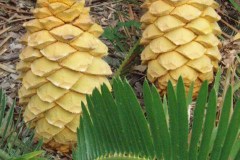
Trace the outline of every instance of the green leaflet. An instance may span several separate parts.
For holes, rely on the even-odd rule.
[[[180,76],[180,78],[177,85],[177,94],[176,92],[177,98],[177,103],[178,121],[178,125],[179,133],[178,137],[179,141],[179,153],[178,155],[179,159],[186,160],[188,159],[188,134],[189,130],[188,125],[188,114],[186,98],[184,84],[183,80]]]
[[[202,160],[207,159],[209,152],[211,144],[210,143],[211,139],[214,129],[214,125],[216,117],[217,102],[215,89],[211,89],[213,90],[210,92],[209,100],[207,105],[207,109],[206,113],[205,120],[203,127],[202,136],[200,144],[199,151],[197,157],[198,160]]]
[[[202,130],[202,126],[204,118],[204,113],[206,105],[208,93],[208,83],[205,81],[203,84],[201,90],[200,88],[199,96],[197,100],[195,109],[194,114],[193,126],[192,131],[191,141],[189,151],[189,159],[192,160],[197,159],[197,156],[198,144],[201,134]]]
[[[225,99],[223,106],[222,113],[219,124],[216,138],[214,144],[211,156],[211,160],[219,159],[224,141],[226,137],[227,131],[229,120],[230,114],[230,110],[232,102],[232,89],[230,86],[226,94]]]

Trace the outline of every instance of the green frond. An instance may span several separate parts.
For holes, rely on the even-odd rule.
[[[78,145],[73,155],[75,160],[164,160],[203,160],[212,159],[217,160],[238,159],[240,155],[239,131],[240,127],[240,101],[235,105],[233,114],[230,116],[230,110],[232,106],[232,89],[230,86],[226,94],[219,123],[215,126],[217,106],[217,97],[215,89],[219,90],[216,84],[208,96],[208,83],[204,82],[199,93],[194,111],[193,120],[193,125],[190,129],[188,118],[188,106],[190,102],[190,95],[185,95],[185,90],[182,78],[179,79],[176,88],[169,82],[168,86],[167,97],[161,98],[156,88],[150,85],[145,81],[143,88],[143,94],[145,107],[142,109],[133,90],[127,81],[117,78],[113,80],[113,89],[112,93],[107,89],[106,84],[102,86],[101,91],[95,90],[92,95],[87,98],[87,106],[83,105],[83,113],[80,120],[80,126],[78,130]]]

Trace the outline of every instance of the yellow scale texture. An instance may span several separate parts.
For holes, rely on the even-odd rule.
[[[155,83],[159,90],[162,94],[166,93],[167,83],[170,79],[175,86],[179,77],[182,76],[185,82],[187,92],[192,82],[195,82],[194,89],[194,95],[195,97],[202,82],[207,79],[210,83],[213,81],[214,73],[218,67],[218,63],[221,59],[221,55],[218,48],[220,42],[216,36],[221,34],[221,29],[217,23],[221,18],[215,10],[219,5],[213,0],[146,0],[142,7],[148,10],[141,18],[143,31],[143,35],[140,43],[146,46],[141,55],[142,63],[148,65],[147,76],[152,83]]]
[[[102,27],[93,22],[89,14],[90,9],[85,7],[85,0],[38,0],[37,4],[37,8],[33,11],[35,19],[25,23],[24,26],[27,30],[27,34],[21,40],[26,46],[20,55],[21,60],[17,65],[17,70],[21,72],[22,86],[19,91],[20,104],[25,106],[24,118],[25,122],[29,123],[36,131],[36,137],[43,138],[45,143],[52,148],[65,152],[70,151],[72,145],[76,144],[77,139],[76,132],[79,125],[79,117],[81,113],[81,102],[86,103],[86,95],[91,94],[94,88],[99,88],[104,82],[111,90],[111,87],[106,76],[112,74],[110,67],[101,57],[108,55],[108,49],[106,45],[101,42],[98,38],[103,32]]]

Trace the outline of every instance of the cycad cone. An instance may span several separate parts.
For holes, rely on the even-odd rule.
[[[99,88],[104,82],[110,89],[110,84],[105,76],[112,74],[111,70],[107,63],[101,57],[108,55],[108,49],[98,38],[103,32],[102,28],[93,22],[89,14],[90,9],[84,7],[85,3],[83,0],[38,0],[37,7],[33,12],[36,19],[30,21],[24,24],[28,32],[21,41],[27,46],[20,55],[21,60],[16,67],[21,72],[22,82],[22,86],[19,92],[20,103],[25,107],[24,120],[36,129],[36,137],[42,138],[47,145],[63,152],[68,152],[72,145],[75,144],[77,139],[76,132],[79,125],[79,117],[81,113],[81,102],[86,103],[85,96],[91,94],[94,88]]]
[[[204,80],[213,81],[214,73],[213,73],[218,67],[218,62],[222,59],[218,47],[219,42],[217,35],[221,34],[221,29],[217,23],[220,19],[220,16],[216,13],[215,9],[218,8],[218,4],[213,0],[146,0],[142,7],[148,10],[141,18],[142,26],[144,30],[142,38],[140,42],[146,46],[141,56],[143,63],[148,65],[147,76],[150,81],[156,84],[159,90],[162,94],[166,94],[167,83],[170,79],[175,86],[179,77],[182,76],[184,80],[187,92],[192,82],[195,82],[194,89],[194,96],[196,96],[201,84]]]

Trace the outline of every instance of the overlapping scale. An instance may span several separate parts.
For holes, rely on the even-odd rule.
[[[26,47],[26,49],[25,47],[19,56],[21,60],[26,62],[30,61],[30,62],[34,60],[43,56],[40,52],[40,51],[31,47]]]
[[[172,15],[165,15],[167,16],[163,16],[157,19],[156,23],[155,21],[156,26],[161,30],[159,31],[165,32],[173,30],[177,28],[179,28],[185,25],[185,23],[179,19]]]
[[[155,39],[151,41],[150,45],[150,49],[155,53],[161,53],[168,52],[176,48],[177,46],[171,42],[171,41],[164,37],[160,37],[160,38]]]
[[[55,15],[56,14],[64,11],[68,9],[70,7],[68,5],[60,2],[54,2],[56,3],[52,3],[48,4],[48,8],[51,12],[52,13]]]
[[[71,22],[76,18],[83,12],[84,8],[84,1],[79,1],[79,3],[75,3],[71,6],[72,7],[68,9],[58,13],[57,15],[56,13],[56,17],[57,17],[67,23],[67,22]]]
[[[101,58],[109,53],[106,45],[101,42],[98,38],[103,32],[102,27],[93,22],[89,13],[90,9],[84,7],[85,1],[67,0],[37,0],[37,8],[33,11],[36,19],[26,22],[24,25],[28,33],[23,37],[21,41],[26,47],[20,54],[20,61],[16,67],[21,72],[22,86],[19,90],[19,104],[25,107],[25,111],[23,115],[25,122],[29,123],[31,128],[35,128],[36,132],[36,137],[43,139],[47,146],[54,148],[63,152],[69,152],[77,140],[77,127],[79,127],[80,116],[82,111],[82,104],[86,104],[86,95],[90,95],[95,88],[99,88],[104,83],[111,89],[110,84],[106,76],[113,74],[108,64]]]
[[[203,18],[199,18],[197,19],[196,19],[190,22],[186,27],[191,30],[195,32],[195,33],[199,35],[204,35],[209,34],[213,31],[212,30],[210,23],[207,19]]]
[[[65,129],[60,132],[55,136],[54,135],[54,139],[57,143],[64,144],[73,144],[77,141],[77,137],[76,133],[75,133],[69,129],[67,128],[63,128]]]
[[[85,73],[93,75],[111,75],[112,73],[111,69],[107,63],[103,60],[101,58],[95,57],[94,58],[92,62],[89,66],[87,70],[86,69]]]
[[[52,14],[47,7],[42,7],[44,8],[37,8],[33,10],[33,13],[35,17],[41,19],[41,18],[45,18],[51,16]]]
[[[73,25],[74,25],[84,30],[85,31],[87,30],[94,24],[90,16],[88,15],[90,14],[82,14],[74,21]]]
[[[173,51],[174,52],[170,52],[162,54],[158,57],[158,63],[162,65],[166,70],[173,70],[178,68],[182,66],[186,63],[187,63],[188,59],[183,56],[177,52]]]
[[[104,31],[101,26],[97,24],[94,24],[86,31],[98,38],[99,37],[103,34]]]
[[[150,25],[144,30],[143,35],[144,38],[149,40],[157,38],[162,36],[164,34],[153,24]]]
[[[82,109],[81,110],[81,105],[82,103],[86,104],[86,96],[84,94],[80,94],[76,92],[72,91],[70,92],[69,92],[62,97],[58,100],[56,102],[57,104],[67,111],[71,112],[72,113],[79,113],[77,114],[81,113]]]
[[[80,51],[87,51],[91,53],[94,56],[106,55],[108,51],[108,49],[106,45],[93,35],[87,32],[84,32],[79,38],[72,42],[71,41],[71,45]],[[84,42],[83,40],[84,38]]]
[[[44,76],[44,77],[48,75],[49,75],[57,70],[59,70],[61,67],[57,62],[51,61],[46,58],[43,57],[43,58],[38,59],[33,62],[32,61],[31,68],[32,72],[36,75],[40,76]]]
[[[30,68],[31,63],[30,62],[26,62],[20,61],[22,62],[18,62],[16,66],[16,69],[20,71],[25,72],[29,70]]]
[[[46,57],[46,58],[52,61],[56,61],[68,56],[69,55],[77,51],[72,47],[69,45],[65,43],[60,42],[56,42],[56,43],[49,45],[43,49],[39,51]]]
[[[59,19],[54,16],[49,16],[51,17],[42,18],[44,19],[39,19],[39,21],[46,30],[50,30],[56,27],[63,25],[65,23],[60,19]]]
[[[65,125],[72,121],[75,115],[63,109],[59,106],[55,106],[55,107],[51,109],[47,112],[45,114],[46,119],[50,124],[60,128],[65,128]]]
[[[148,75],[147,75],[149,80],[152,82],[154,82],[157,78],[162,76],[166,74],[167,72],[167,71],[162,65],[161,66],[157,60],[152,60],[154,61],[150,61],[148,65],[148,72],[147,70]]]
[[[171,15],[173,15],[177,17],[186,22],[192,21],[193,20],[197,18],[202,14],[200,10],[199,10],[193,6],[191,5],[185,4],[183,5],[178,7],[174,9],[171,13]]]
[[[41,30],[43,31],[36,32],[29,35],[27,42],[28,46],[38,49],[41,49],[57,41],[56,40],[56,39],[53,38],[51,34],[47,31],[45,30]]]
[[[66,89],[61,88],[54,85],[50,82],[47,83],[41,86],[37,89],[37,94],[40,98],[43,101],[51,103],[55,101],[61,97],[68,92]]]
[[[84,74],[86,75],[81,76],[79,79],[71,89],[76,92],[80,93],[81,94],[91,94],[94,88],[98,88],[99,89],[102,84],[105,83],[110,87],[109,83],[105,77],[96,76],[92,75],[88,75]]]
[[[193,41],[189,43],[181,46],[176,49],[176,51],[177,51],[189,59],[196,59],[201,57],[202,56],[203,56],[207,49],[199,43],[198,43],[194,41]]]
[[[186,44],[192,41],[196,36],[191,30],[183,28],[179,28],[177,29],[172,31],[165,34],[165,38],[166,37],[177,46]]]
[[[36,124],[36,132],[40,137],[40,135],[44,138],[50,139],[57,134],[62,130],[65,128],[60,128],[50,124],[48,122],[45,118],[41,118],[43,119],[38,120]]]
[[[68,43],[70,41],[74,40],[80,36],[83,32],[82,30],[77,27],[74,26],[69,24],[65,24],[65,25],[55,28],[50,31],[51,35],[53,35],[58,41],[62,41]]]
[[[205,35],[201,35],[196,38],[196,41],[200,43],[206,47],[207,48],[218,46],[218,45],[220,42],[218,38],[213,34],[209,34]]]
[[[195,81],[194,90],[194,95],[195,97],[202,82],[207,79],[210,83],[213,81],[214,73],[218,67],[218,63],[221,59],[221,55],[218,49],[218,46],[220,42],[217,37],[222,32],[217,22],[221,18],[215,10],[219,7],[218,3],[213,0],[145,0],[141,7],[147,9],[146,13],[142,16],[141,20],[143,32],[140,43],[146,46],[141,55],[142,63],[148,65],[147,76],[150,82],[155,83],[160,93],[165,94],[166,92],[167,84],[170,79],[174,86],[181,75],[185,81],[186,91],[188,92],[190,85]]]
[[[63,60],[62,61],[60,64],[65,67],[75,71],[83,72],[87,72],[86,71],[92,63],[94,58],[93,56],[86,52],[76,52],[72,54]],[[81,61],[78,60],[81,59]]]
[[[18,92],[19,98],[27,98],[32,96],[36,94],[36,89],[26,89],[23,85],[19,90]]]
[[[77,131],[77,129],[79,126],[80,115],[76,115],[75,117],[71,122],[66,125],[66,127],[72,131],[72,132],[76,133]]]
[[[22,82],[23,86],[27,89],[32,89],[37,88],[42,85],[46,83],[48,81],[44,78],[46,77],[40,77],[34,74],[33,73],[31,70],[27,72],[24,76]]]
[[[28,31],[32,33],[32,32],[36,32],[42,30],[43,28],[42,24],[38,21],[40,20],[35,19],[24,23],[23,25]]]
[[[47,7],[49,5],[48,0],[38,0],[36,6],[39,7]]]
[[[54,107],[55,105],[55,104],[42,101],[36,94],[35,96],[33,96],[29,102],[27,107],[29,110],[30,111],[36,116]]]
[[[170,13],[174,8],[174,7],[163,1],[156,1],[154,2],[153,2],[149,8],[149,12],[153,15],[158,16],[162,16]]]
[[[48,80],[53,84],[58,87],[65,89],[70,89],[78,80],[82,75],[83,74],[78,74],[80,73],[67,69],[63,68],[59,70],[47,77],[47,81]]]
[[[150,49],[150,45],[149,45],[147,46],[146,46],[141,55],[141,60],[143,61],[147,61],[152,60],[158,57],[159,54],[153,52],[151,48]]]

